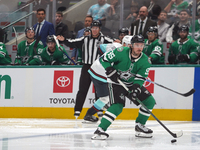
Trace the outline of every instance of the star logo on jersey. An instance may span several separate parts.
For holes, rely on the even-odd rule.
[[[122,93],[119,97],[123,100],[125,99],[125,97]]]
[[[134,75],[135,74],[131,73],[132,68],[133,70],[134,63],[133,65],[132,63],[127,71],[120,71],[119,69],[120,74],[120,78],[126,80],[127,81],[132,77],[134,77]]]
[[[3,46],[0,46],[0,49],[3,50]]]

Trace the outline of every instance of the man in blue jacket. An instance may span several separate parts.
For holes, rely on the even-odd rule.
[[[44,47],[46,47],[46,40],[48,35],[55,35],[55,32],[53,24],[49,22],[45,21],[45,15],[46,17],[45,10],[41,8],[40,7],[37,11],[37,17],[38,23],[36,23],[33,27],[35,30],[35,36],[36,40],[39,36],[41,37],[41,41],[43,42]]]

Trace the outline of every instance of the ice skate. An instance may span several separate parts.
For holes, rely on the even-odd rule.
[[[152,138],[153,134],[152,136],[153,131],[150,129],[149,129],[143,125],[139,123],[136,123],[135,128],[135,133],[136,131],[135,136],[137,137],[148,138]]]
[[[80,111],[75,111],[74,115],[76,119],[77,121],[77,119],[80,115]]]
[[[97,123],[99,119],[96,117],[92,115],[86,114],[85,118],[84,116],[84,121],[81,123],[86,123],[90,124],[93,123]]]
[[[90,139],[95,140],[104,140],[108,138],[110,136],[106,133],[105,132],[102,128],[98,127],[96,131],[94,132],[94,136]]]

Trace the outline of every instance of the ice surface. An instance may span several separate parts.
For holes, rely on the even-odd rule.
[[[181,130],[183,131],[183,137],[177,138],[177,142],[171,144],[171,140],[174,139],[160,124],[155,121],[148,121],[146,126],[154,131],[153,138],[135,138],[134,124],[135,124],[134,120],[115,120],[112,125],[108,128],[107,133],[109,134],[109,138],[107,140],[97,141],[93,141],[89,138],[91,138],[98,125],[99,124],[83,124],[81,119],[76,120],[56,119],[0,119],[0,150],[200,150],[200,122],[184,121],[162,121],[171,131],[175,133]]]

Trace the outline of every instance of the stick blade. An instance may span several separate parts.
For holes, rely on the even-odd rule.
[[[182,95],[186,97],[187,97],[191,95],[195,92],[195,89],[194,88],[192,89],[188,92],[184,94]]]
[[[178,138],[182,136],[183,135],[183,131],[182,130],[180,131],[176,133],[175,133],[173,137],[176,138]]]

